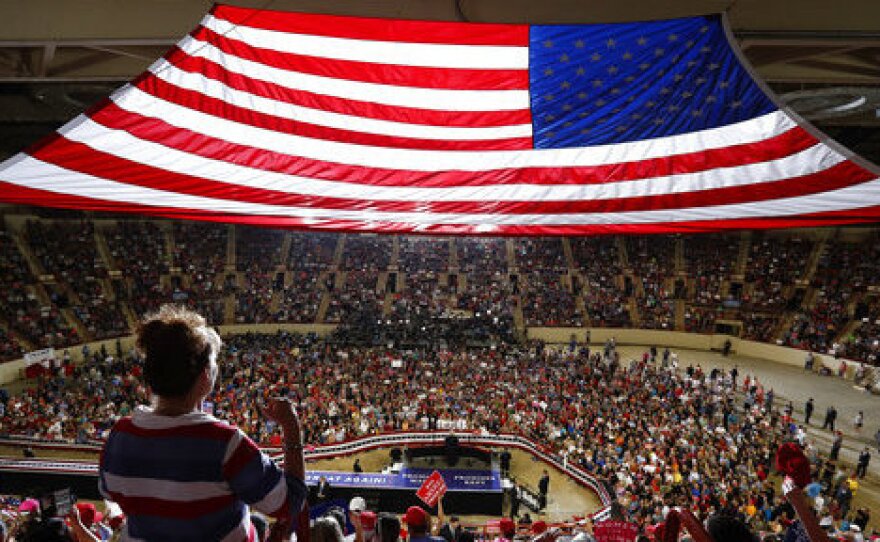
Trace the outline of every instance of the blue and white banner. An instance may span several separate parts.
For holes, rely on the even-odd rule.
[[[408,489],[417,490],[434,469],[407,469],[399,473],[356,473],[321,471],[308,471],[306,477],[306,485],[316,485],[323,475],[332,486],[342,487],[388,489]],[[440,470],[449,491],[502,491],[500,475],[496,472],[482,470],[445,469]]]

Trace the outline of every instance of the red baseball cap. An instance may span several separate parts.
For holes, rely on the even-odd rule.
[[[404,517],[404,522],[409,526],[428,526],[428,513],[420,507],[416,506],[412,506],[408,508]]]
[[[514,534],[516,530],[516,526],[514,522],[511,518],[504,517],[500,520],[499,525],[500,530],[502,535],[506,536]]]
[[[75,505],[78,509],[81,521],[85,527],[91,527],[94,523],[99,522],[103,519],[103,514],[97,510],[93,503],[80,502]]]
[[[365,530],[370,531],[375,529],[377,521],[377,516],[375,512],[367,510],[360,513],[360,518],[361,524]]]

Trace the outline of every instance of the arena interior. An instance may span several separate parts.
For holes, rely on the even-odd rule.
[[[595,540],[594,525],[610,516],[636,525],[639,536],[651,541],[672,507],[690,510],[701,521],[720,512],[739,519],[761,540],[789,540],[796,515],[783,493],[774,455],[781,444],[795,441],[810,462],[809,502],[827,537],[853,541],[877,539],[880,528],[880,302],[880,228],[873,225],[695,234],[570,237],[458,237],[300,231],[3,204],[0,211],[0,491],[5,529],[15,531],[26,518],[22,503],[68,488],[105,514],[103,534],[120,536],[114,510],[97,493],[96,468],[102,446],[114,423],[150,401],[133,335],[141,318],[169,302],[202,314],[223,335],[219,377],[203,408],[239,427],[273,457],[281,457],[283,444],[276,423],[266,422],[257,405],[272,396],[289,396],[300,411],[312,512],[365,497],[367,510],[399,515],[415,504],[419,482],[434,470],[448,474],[444,519],[457,515],[473,539],[495,539],[504,516],[517,520],[517,540],[547,539],[546,526],[558,540]],[[880,6],[870,0],[826,2],[680,0],[658,3],[501,2],[493,0],[332,2],[274,1],[272,9],[368,16],[485,22],[581,23],[646,20],[726,11],[745,56],[766,83],[804,118],[869,161],[880,162]],[[79,0],[61,3],[34,0],[0,4],[0,158],[5,158],[40,139],[133,77],[194,26],[207,8],[206,2]]]

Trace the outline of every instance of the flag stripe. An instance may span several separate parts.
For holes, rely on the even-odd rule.
[[[469,90],[495,90],[510,89],[527,90],[529,85],[527,64],[518,69],[457,68],[424,66],[406,66],[390,63],[386,57],[380,56],[369,61],[355,61],[300,54],[256,47],[242,41],[232,39],[203,26],[191,34],[194,39],[211,44],[223,52],[244,59],[280,69],[326,77],[380,84],[418,87]],[[395,44],[395,50],[404,45]]]
[[[287,33],[331,35],[343,38],[366,40],[472,45],[522,46],[528,44],[528,25],[442,22],[427,21],[395,20],[392,26],[387,19],[339,16],[319,14],[296,13],[238,8],[234,6],[222,5],[211,10],[213,16],[235,24]]]
[[[107,163],[117,155],[129,161],[118,166],[134,168],[142,163],[154,169],[155,182],[161,182],[165,172],[175,172],[183,175],[198,174],[207,181],[217,181],[236,191],[235,199],[269,190],[268,198],[280,198],[286,193],[318,197],[325,196],[373,202],[379,207],[390,200],[410,201],[423,206],[439,201],[463,203],[467,201],[483,204],[488,201],[563,201],[644,197],[667,193],[699,191],[775,181],[791,177],[802,177],[837,165],[845,159],[824,145],[815,145],[798,154],[774,161],[710,171],[613,183],[553,185],[489,185],[473,187],[425,188],[403,187],[365,187],[361,184],[318,181],[307,177],[284,175],[199,157],[162,145],[141,140],[124,131],[110,131],[92,121],[85,120],[76,127],[65,131],[62,138],[53,145],[59,152],[44,148],[33,151],[32,155],[64,167],[84,171],[89,168],[107,169]],[[86,143],[90,146],[65,149],[74,143]],[[96,157],[91,149],[107,153]],[[149,183],[150,175],[143,174]]]
[[[530,214],[507,215],[486,213],[469,213],[383,212],[370,209],[360,210],[347,209],[342,211],[253,203],[173,193],[106,180],[70,170],[24,155],[15,158],[17,167],[6,176],[10,182],[53,192],[75,189],[77,194],[96,199],[104,199],[130,204],[147,206],[152,202],[162,202],[164,206],[210,213],[251,214],[277,217],[294,216],[315,220],[336,219],[366,222],[404,222],[426,227],[435,224],[486,226],[530,225],[549,226],[627,224],[644,224],[654,222],[679,222],[749,218],[759,218],[766,215],[771,208],[776,216],[795,215],[849,208],[856,209],[869,205],[871,191],[880,189],[880,179],[875,179],[856,185],[821,193],[763,201],[717,205],[706,207],[600,213]]]
[[[267,98],[320,110],[360,117],[429,126],[478,127],[528,124],[532,121],[530,111],[526,108],[514,110],[460,111],[441,110],[436,108],[417,108],[394,106],[335,97],[283,86],[271,81],[264,81],[226,70],[220,63],[192,56],[175,47],[166,57],[167,63],[172,64],[178,69],[219,81],[232,88]],[[160,61],[151,69],[158,71],[169,69],[165,63]]]
[[[471,45],[425,43],[352,39],[316,34],[309,35],[290,32],[281,33],[249,26],[245,24],[234,24],[224,20],[209,16],[204,19],[202,26],[220,34],[250,43],[258,47],[271,49],[284,53],[291,52],[334,59],[367,62],[380,62],[397,65],[446,68],[523,69],[528,67],[529,50],[526,42],[517,46]]]
[[[604,186],[592,186],[594,195],[562,195],[529,201],[501,200],[495,195],[472,194],[469,200],[426,201],[425,197],[413,197],[409,201],[360,198],[342,198],[321,196],[319,190],[313,195],[262,188],[247,188],[247,180],[230,179],[231,184],[220,180],[171,172],[175,169],[198,171],[202,168],[180,163],[180,159],[172,154],[161,155],[162,149],[135,151],[140,156],[153,155],[167,160],[166,167],[151,167],[103,153],[62,137],[52,145],[36,151],[34,157],[70,170],[103,178],[122,168],[127,172],[125,183],[196,196],[267,205],[303,207],[340,210],[365,210],[389,213],[479,214],[485,213],[518,214],[554,214],[622,212],[707,206],[765,200],[784,197],[796,191],[805,195],[847,186],[872,179],[870,173],[849,161],[844,161],[818,173],[799,175],[787,172],[778,179],[708,189],[696,182],[693,191],[686,191],[673,180],[669,183],[674,189],[656,188],[657,182],[639,182],[645,193],[632,193],[626,190],[628,182],[613,185],[621,190],[601,192]],[[738,178],[754,178],[747,172],[731,175],[734,181]],[[267,185],[298,184],[259,180]],[[808,167],[809,160],[802,160],[801,164]],[[706,184],[717,182],[715,178],[710,178]],[[514,187],[510,195],[519,195]],[[576,186],[563,188],[584,189]]]
[[[573,26],[471,25],[463,23],[382,20],[294,14],[217,6],[174,49],[104,103],[59,130],[55,136],[0,166],[0,199],[110,209],[184,218],[330,230],[467,234],[571,234],[715,230],[752,225],[763,227],[832,223],[873,216],[880,173],[817,138],[767,97],[741,64],[716,16],[614,25]]]
[[[436,88],[406,87],[331,78],[284,70],[224,53],[212,44],[187,37],[177,47],[191,56],[203,58],[222,64],[228,70],[266,81],[272,81],[285,86],[347,99],[360,100],[394,106],[425,108],[440,105],[445,109],[454,111],[489,110],[516,110],[529,108],[529,93],[524,90],[463,90]]]
[[[213,137],[244,145],[254,145],[266,150],[285,153],[294,148],[299,156],[327,162],[336,162],[343,158],[347,164],[354,166],[437,172],[456,170],[476,172],[515,168],[591,166],[663,157],[756,142],[782,133],[794,127],[794,123],[779,111],[748,121],[720,128],[652,140],[617,144],[598,147],[532,150],[526,153],[518,151],[476,152],[463,152],[381,148],[328,141],[320,141],[239,124],[183,107],[147,94],[135,87],[127,87],[124,91],[113,96],[113,101],[122,109],[160,119],[172,125]]]
[[[36,188],[0,181],[0,187],[11,203],[26,203],[39,200],[44,205],[63,208],[147,214],[181,220],[197,220],[298,229],[321,229],[352,232],[410,233],[433,235],[496,235],[511,236],[534,235],[567,235],[652,234],[687,232],[697,233],[733,229],[789,228],[853,224],[880,219],[880,205],[870,205],[863,207],[852,207],[793,215],[725,219],[711,218],[670,222],[579,224],[550,225],[430,224],[417,224],[402,222],[366,222],[339,218],[323,220],[290,216],[286,217],[230,214],[217,210],[202,210],[154,205],[120,204],[100,198],[93,198],[76,194],[60,194]]]
[[[531,144],[531,126],[473,128],[419,127],[402,123],[394,123],[322,112],[275,102],[224,88],[219,84],[203,80],[205,86],[201,92],[165,82],[165,77],[171,74],[166,71],[156,78],[144,79],[136,84],[137,88],[163,100],[224,119],[286,134],[294,134],[304,137],[365,145],[419,149],[470,150],[528,149]]]
[[[425,172],[351,167],[344,164],[316,161],[264,150],[257,147],[233,144],[221,139],[208,137],[191,131],[178,129],[166,123],[123,110],[113,104],[92,115],[94,121],[108,128],[128,132],[140,140],[153,142],[197,156],[272,172],[296,176],[298,182],[310,179],[314,182],[329,181],[349,182],[372,187],[432,188],[509,186],[603,184],[675,175],[680,175],[780,159],[788,155],[790,150],[800,152],[816,145],[818,141],[800,128],[794,128],[770,140],[731,148],[688,155],[603,166],[576,168],[548,168],[510,169],[482,172],[449,171],[445,172]],[[65,128],[65,133],[72,138],[84,120],[75,127]],[[321,190],[334,190],[330,185],[321,185]],[[749,158],[740,159],[741,154]]]

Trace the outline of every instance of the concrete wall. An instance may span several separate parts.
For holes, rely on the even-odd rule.
[[[802,350],[770,344],[740,339],[736,337],[719,334],[701,334],[652,330],[609,328],[590,328],[591,344],[602,344],[614,336],[618,345],[639,345],[678,348],[702,351],[721,350],[726,340],[730,340],[734,354],[802,367],[807,353]],[[578,341],[584,341],[587,328],[528,328],[528,339],[541,339],[548,343],[567,344],[574,334]],[[817,368],[820,362],[836,373],[841,361],[827,355],[815,354]],[[851,377],[859,363],[845,359],[848,366],[847,376]]]

